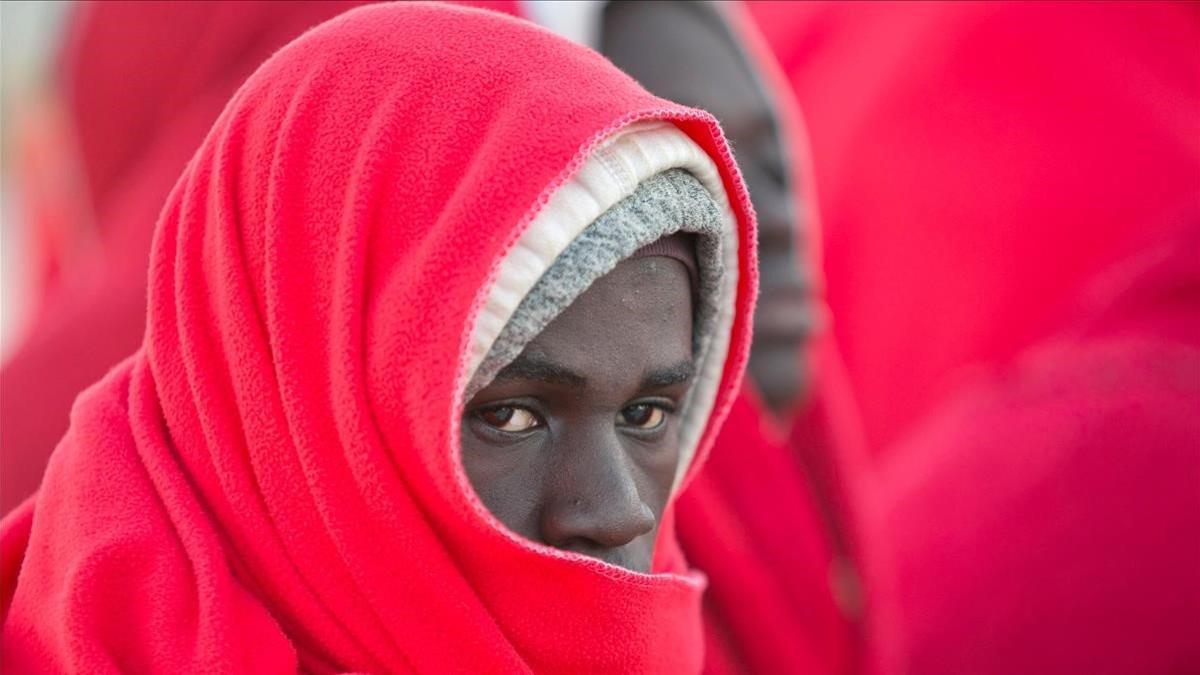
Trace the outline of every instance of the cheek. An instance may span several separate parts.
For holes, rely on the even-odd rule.
[[[655,513],[656,519],[660,518],[671,495],[670,492],[674,482],[680,454],[677,429],[672,429],[670,438],[659,447],[652,449],[644,447],[627,447],[627,453],[637,471],[638,488],[643,502]]]
[[[541,506],[541,488],[544,469],[536,462],[537,456],[544,456],[537,442],[529,441],[499,446],[481,439],[473,432],[467,422],[462,427],[462,460],[464,469],[473,489],[492,515],[513,532],[530,539],[537,540],[537,515]]]

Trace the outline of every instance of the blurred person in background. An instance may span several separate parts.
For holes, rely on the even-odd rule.
[[[1035,3],[857,4],[754,3],[752,12],[789,76],[810,125],[823,225],[824,258],[833,331],[860,409],[872,461],[850,475],[857,477],[870,636],[881,672],[940,673],[1178,673],[1200,671],[1200,315],[1200,15],[1194,3]]]

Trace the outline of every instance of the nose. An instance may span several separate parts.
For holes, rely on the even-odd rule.
[[[557,548],[575,551],[603,559],[610,558],[605,553],[619,548],[652,531],[656,523],[655,515],[640,496],[633,467],[611,428],[605,433],[596,433],[585,439],[574,439],[555,465],[543,506],[540,525],[543,542]]]

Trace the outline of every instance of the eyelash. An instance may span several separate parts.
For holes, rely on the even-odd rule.
[[[512,404],[491,406],[477,411],[473,414],[490,429],[496,432],[512,435],[520,435],[532,430],[545,427],[546,423],[542,416],[527,406]],[[640,400],[625,406],[617,415],[617,426],[642,433],[659,431],[666,426],[669,416],[676,412],[675,403],[663,400]],[[624,424],[622,418],[627,411],[643,406],[650,408],[652,417],[657,412],[660,417],[659,421],[652,427],[641,427],[634,424]],[[501,427],[510,422],[515,411],[523,413],[531,418],[529,425],[517,430],[509,430]],[[497,424],[487,419],[487,415],[505,410],[510,411],[508,418]]]

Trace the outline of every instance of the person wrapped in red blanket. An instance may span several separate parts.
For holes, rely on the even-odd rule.
[[[830,309],[874,460],[861,499],[870,635],[885,673],[1175,673],[1200,671],[1200,482],[1200,323],[1196,230],[1200,217],[1200,14],[1187,3],[779,3],[754,3],[750,8],[789,74],[810,124],[821,199]]]
[[[694,671],[702,664],[701,575],[689,570],[673,534],[671,501],[699,470],[737,390],[748,352],[755,281],[753,209],[719,128],[710,115],[651,96],[601,57],[524,23],[489,12],[420,3],[357,9],[304,35],[265,63],[234,96],[167,199],[152,247],[146,333],[143,347],[80,398],[37,497],[4,521],[3,656],[7,670],[228,671]],[[518,500],[496,475],[507,461],[541,481],[523,482]],[[532,380],[572,388],[568,394],[520,396],[509,388]],[[638,352],[628,341],[639,322],[671,337]],[[563,343],[562,334],[581,335],[580,324],[621,349]],[[611,395],[615,369],[628,392]]]
[[[714,673],[767,666],[840,673],[847,668],[846,619],[834,604],[828,583],[837,513],[821,510],[820,453],[833,451],[824,432],[800,443],[818,461],[801,464],[770,411],[829,422],[822,406],[830,373],[822,363],[807,373],[805,344],[811,333],[819,289],[815,219],[804,129],[790,96],[754,28],[737,5],[608,3],[595,17],[595,40],[586,40],[656,94],[714,112],[734,143],[760,220],[764,282],[747,384],[716,443],[716,464],[682,496],[678,525],[690,560],[709,574],[706,606],[708,631],[707,668]],[[82,264],[68,269],[68,287],[51,295],[47,314],[17,357],[5,365],[3,379],[26,394],[5,399],[4,466],[0,503],[15,504],[31,492],[65,421],[70,397],[140,339],[144,275],[138,255],[147,249],[151,223],[174,174],[224,98],[248,69],[292,31],[343,9],[339,3],[239,3],[209,8],[199,3],[116,3],[80,5],[62,62],[85,171],[107,242]],[[115,99],[117,75],[138,85],[138,110],[128,111]],[[541,20],[547,5],[489,2],[476,4]],[[767,615],[776,629],[768,633],[757,628]],[[770,484],[757,479],[770,464]],[[559,5],[553,11],[577,10],[578,5]]]

